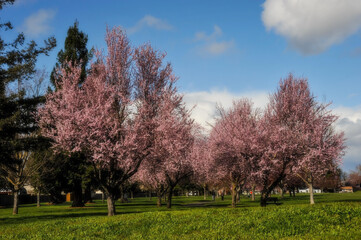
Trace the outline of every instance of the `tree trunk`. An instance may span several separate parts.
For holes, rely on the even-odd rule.
[[[255,201],[255,187],[256,186],[252,185],[252,189],[251,200],[254,201]]]
[[[73,193],[73,198],[72,207],[84,207],[83,196],[82,192],[82,188],[81,181],[77,181],[74,186]]]
[[[169,187],[167,203],[167,208],[171,208],[172,204],[172,197],[173,191],[173,187]]]
[[[104,192],[102,192],[102,203],[104,203]]]
[[[122,186],[120,189],[120,201],[121,203],[125,203],[125,200],[123,188]]]
[[[93,202],[91,194],[91,188],[90,184],[87,184],[86,189],[85,187],[84,198],[84,203],[91,203]]]
[[[38,189],[37,194],[37,207],[40,207],[40,192]]]
[[[293,197],[295,197],[295,191],[296,193],[295,188],[293,188],[292,192],[293,190]]]
[[[208,199],[207,198],[207,188],[206,184],[203,185],[204,195],[204,200]]]
[[[224,201],[225,191],[225,190],[226,189],[222,188],[220,196],[221,196],[221,200]]]
[[[157,195],[157,207],[161,207],[162,205],[162,196],[159,192]]]
[[[238,186],[237,193],[237,203],[240,203],[241,193],[242,195],[242,189],[239,187]]]
[[[237,199],[237,191],[236,189],[237,187],[235,183],[232,183],[232,190],[231,188],[232,192],[232,208],[235,208],[236,207]]]
[[[19,190],[17,189],[16,188],[13,192],[13,215],[19,214],[18,213],[19,197]]]
[[[283,188],[280,188],[280,191],[281,197],[279,198],[283,199],[284,197],[284,192]]]
[[[149,191],[149,200],[152,200],[152,193],[153,192]]]
[[[309,187],[310,199],[310,203],[311,205],[315,204],[314,199],[313,187],[312,182],[310,185],[309,183]]]
[[[108,212],[108,216],[114,216],[116,213],[115,205],[115,201],[114,196],[113,196],[109,194],[107,194],[107,202]]]
[[[130,193],[131,199],[134,199],[134,194],[132,190]]]
[[[187,190],[185,194],[188,199],[189,196],[189,192]]]
[[[261,207],[266,207],[267,203],[268,194],[264,192],[262,192],[261,195],[261,203],[260,201]]]

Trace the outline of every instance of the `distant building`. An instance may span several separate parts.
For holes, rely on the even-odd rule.
[[[341,187],[341,191],[339,192],[344,193],[348,193],[353,192],[353,187],[351,186],[343,186],[345,187]]]
[[[309,193],[309,189],[308,188],[306,189],[299,189],[299,193]],[[313,193],[322,193],[322,191],[323,190],[319,189],[314,188],[313,191]]]

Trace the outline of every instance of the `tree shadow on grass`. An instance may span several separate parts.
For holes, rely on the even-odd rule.
[[[77,213],[51,214],[32,216],[25,216],[5,217],[1,217],[0,220],[0,225],[15,224],[23,224],[32,223],[40,221],[46,221],[61,220],[72,219],[90,217],[107,217],[107,212],[106,211],[104,212]],[[140,213],[141,212],[134,211],[131,211],[127,212],[117,212],[116,216],[117,215],[132,214]]]

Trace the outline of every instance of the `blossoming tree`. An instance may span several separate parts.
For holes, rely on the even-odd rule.
[[[148,45],[136,49],[132,49],[124,32],[118,27],[111,30],[107,29],[106,39],[107,47],[107,55],[103,55],[100,51],[96,52],[96,59],[90,67],[90,72],[82,85],[78,85],[74,79],[79,79],[81,72],[80,66],[71,66],[67,69],[61,69],[59,76],[61,77],[59,91],[49,94],[45,106],[39,111],[40,121],[44,135],[53,139],[55,148],[73,152],[81,151],[85,153],[94,167],[99,183],[107,195],[108,211],[108,216],[115,215],[115,207],[114,203],[121,185],[136,173],[143,160],[152,152],[156,112],[154,106],[159,101],[163,101],[163,95],[169,92],[174,81],[160,81],[156,78],[173,78],[170,66],[162,67],[162,57]]]

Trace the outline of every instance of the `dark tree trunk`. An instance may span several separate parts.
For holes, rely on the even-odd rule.
[[[17,189],[13,191],[13,215],[19,214],[18,213],[19,197],[19,190]]]
[[[108,195],[107,198],[108,215],[109,216],[114,216],[116,214],[115,203],[115,197],[113,195],[109,194],[106,195]]]
[[[254,201],[255,201],[255,187],[256,186],[252,185],[252,189],[251,200]]]
[[[73,198],[72,207],[84,207],[83,196],[82,192],[82,188],[81,181],[77,181],[74,186],[73,193]]]
[[[121,187],[120,190],[120,201],[121,203],[125,203],[127,201],[125,199],[123,187]]]
[[[204,200],[208,199],[207,198],[207,188],[206,184],[203,185],[204,195]]]
[[[157,193],[157,207],[161,207],[162,205],[162,195],[159,193]]]
[[[167,204],[167,208],[171,208],[172,206],[172,199],[173,191],[173,187],[169,187],[168,194]]]
[[[105,199],[104,195],[104,192],[102,192],[102,203],[104,203],[104,197]]]
[[[40,192],[38,189],[37,196],[37,207],[40,207]]]
[[[266,207],[266,205],[267,199],[275,188],[275,187],[279,185],[279,184],[284,178],[284,174],[280,174],[278,178],[270,185],[268,186],[264,186],[262,191],[261,194],[261,201],[260,203],[262,207]],[[284,170],[283,171],[284,173]]]
[[[152,200],[152,193],[153,192],[149,191],[149,200]]]
[[[91,203],[93,202],[91,194],[91,187],[89,184],[87,187],[86,185],[84,196],[84,203]]]
[[[232,192],[232,207],[234,208],[236,207],[237,199],[237,189],[236,191],[237,185],[234,183],[232,183],[232,190],[231,188]]]
[[[134,199],[134,195],[133,191],[130,191],[131,200],[132,199]]]
[[[236,196],[237,203],[240,203],[241,193],[242,195],[242,189],[238,187],[236,188],[237,192],[237,198]]]
[[[261,202],[260,203],[262,207],[266,207],[267,203],[268,194],[264,192],[262,192],[261,195]]]

